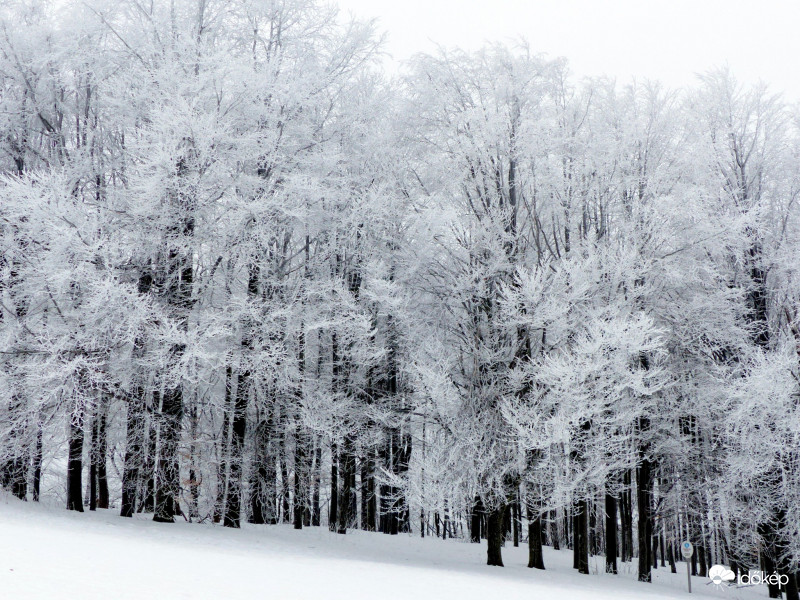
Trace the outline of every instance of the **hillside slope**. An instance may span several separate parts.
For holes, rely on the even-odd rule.
[[[544,549],[547,572],[526,569],[526,548],[504,548],[505,569],[484,566],[485,546],[435,539],[352,532],[343,537],[319,527],[293,531],[290,526],[248,526],[241,530],[183,523],[164,525],[142,519],[125,520],[110,511],[80,514],[21,502],[4,495],[0,496],[0,589],[4,598],[29,599],[218,599],[345,599],[490,599],[649,600],[687,597],[684,564],[675,576],[660,568],[654,585],[634,582],[633,565],[623,564],[623,573],[617,577],[598,573],[580,577],[571,568],[571,554]],[[694,597],[766,598],[766,588],[744,590],[704,585],[708,581],[694,577]],[[602,569],[602,558],[592,558],[592,571]]]

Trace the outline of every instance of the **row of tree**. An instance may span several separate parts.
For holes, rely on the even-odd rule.
[[[393,80],[380,73],[380,40],[371,24],[342,20],[334,9],[309,0],[176,0],[160,3],[94,1],[75,3],[28,2],[4,6],[0,34],[0,261],[0,482],[20,499],[60,498],[72,510],[113,508],[126,517],[143,511],[166,523],[181,515],[191,521],[274,523],[465,538],[487,541],[489,565],[501,565],[504,540],[529,541],[531,567],[543,568],[542,543],[573,548],[576,570],[589,573],[589,555],[605,555],[607,571],[637,556],[639,580],[649,581],[658,556],[674,565],[680,540],[691,539],[700,576],[714,563],[781,573],[787,598],[796,600],[800,534],[800,297],[798,284],[800,113],[762,86],[742,86],[725,70],[710,72],[694,88],[671,93],[655,84],[570,79],[565,62],[540,58],[524,47],[418,56]]]

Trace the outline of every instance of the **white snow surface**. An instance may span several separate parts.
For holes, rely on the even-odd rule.
[[[527,547],[514,548],[509,542],[503,550],[504,568],[485,566],[486,545],[405,535],[392,536],[355,531],[340,536],[318,526],[295,532],[290,525],[270,526],[245,525],[240,531],[215,525],[153,523],[145,514],[133,519],[121,519],[115,510],[79,513],[19,501],[0,492],[0,598],[35,600],[74,599],[221,599],[320,600],[327,599],[368,600],[381,599],[535,600],[564,599],[574,600],[687,598],[685,563],[679,563],[677,575],[659,567],[653,585],[635,582],[635,564],[623,563],[620,576],[602,574],[603,558],[591,557],[591,575],[578,575],[571,567],[571,553],[545,548],[546,571],[527,569]],[[767,587],[739,589],[706,585],[709,579],[694,577],[692,597],[737,598],[767,598]]]

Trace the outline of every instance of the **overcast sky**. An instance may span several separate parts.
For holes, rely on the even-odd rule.
[[[340,7],[360,17],[378,17],[380,30],[388,32],[387,49],[396,60],[402,60],[417,52],[434,50],[434,43],[471,49],[479,47],[486,41],[512,41],[524,36],[534,52],[567,57],[574,73],[578,75],[612,75],[622,82],[634,76],[658,79],[672,87],[693,83],[696,73],[727,62],[737,77],[744,81],[764,80],[776,91],[784,91],[789,99],[800,99],[800,2],[795,0],[387,0],[337,0]]]

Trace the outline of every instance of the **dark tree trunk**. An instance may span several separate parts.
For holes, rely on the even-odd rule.
[[[144,454],[143,455],[143,471],[141,475],[142,482],[141,489],[141,498],[138,508],[138,512],[155,512],[155,462],[157,443],[157,433],[153,416],[149,420]],[[153,400],[155,405],[160,404],[160,393],[153,391]]]
[[[67,509],[76,511],[83,512],[82,491],[82,459],[84,439],[84,413],[82,405],[78,402],[73,411],[70,423],[67,474]]]
[[[355,518],[354,509],[356,507],[355,482],[355,474],[356,468],[353,442],[351,437],[346,435],[340,457],[340,464],[341,470],[340,477],[341,481],[338,511],[338,519],[337,532],[341,534],[345,534],[348,528],[352,526],[351,521]]]
[[[308,501],[307,497],[308,489],[308,480],[306,458],[306,450],[307,444],[303,429],[301,418],[304,395],[303,383],[305,378],[305,336],[302,323],[298,339],[298,360],[299,384],[296,391],[297,406],[296,410],[298,417],[296,418],[295,439],[294,474],[293,515],[293,529],[302,529],[304,522],[304,517],[307,511]]]
[[[396,486],[388,484],[381,484],[380,489],[380,532],[396,536],[400,530],[401,511],[400,507],[402,500],[400,492]],[[394,427],[390,427],[387,432],[381,458],[385,468],[388,472],[396,474],[400,472],[399,464],[400,458],[400,431]]]
[[[798,581],[795,577],[795,574],[791,567],[790,552],[789,545],[785,536],[781,535],[776,544],[776,549],[777,561],[776,570],[779,575],[785,577],[787,582],[784,587],[784,591],[786,595],[786,600],[800,600],[798,592]],[[780,509],[776,512],[778,516],[777,523],[778,528],[783,529],[787,524],[787,517],[785,509]]]
[[[97,429],[98,421],[98,416],[96,412],[92,420],[90,434],[89,457],[90,458],[89,475],[89,511],[95,511],[97,507],[97,466],[99,461],[97,454],[97,441],[98,433]]]
[[[144,374],[137,374],[135,380],[138,384],[129,398],[127,405],[126,432],[126,444],[122,482],[121,517],[131,517],[136,510],[136,502],[143,461],[145,426],[144,413],[146,401],[146,390],[142,383]],[[144,269],[140,276],[138,283],[138,294],[148,294],[152,288],[153,278],[149,269]],[[133,357],[140,359],[144,352],[144,342],[140,337],[134,341]]]
[[[574,528],[574,542],[575,552],[577,556],[577,569],[580,574],[589,574],[589,555],[588,532],[588,503],[586,499],[582,498],[577,501],[575,511],[573,518]]]
[[[189,477],[188,484],[190,487],[190,494],[189,519],[191,523],[200,518],[199,509],[200,488],[202,477],[198,472],[197,468],[198,462],[198,447],[199,435],[198,428],[199,422],[197,406],[196,400],[190,407],[189,414],[190,432],[189,459]]]
[[[672,542],[667,545],[667,555],[670,566],[671,573],[677,573],[677,569],[675,561],[675,556]]]
[[[8,412],[8,422],[13,424],[9,432],[7,443],[11,456],[2,469],[2,486],[9,488],[12,494],[20,500],[27,500],[27,469],[30,458],[26,433],[27,427],[25,413],[25,405],[22,399],[15,396],[10,402]]]
[[[652,562],[650,555],[651,551],[650,544],[652,536],[651,498],[652,494],[652,478],[649,459],[643,457],[637,470],[637,491],[639,556],[638,563],[638,580],[644,582],[652,582],[650,567]]]
[[[488,514],[487,533],[487,565],[492,566],[503,566],[502,555],[501,550],[503,542],[503,524],[505,507],[501,505],[490,510]]]
[[[260,420],[255,428],[254,441],[255,455],[250,490],[250,499],[251,507],[250,522],[257,524],[277,524],[276,505],[276,482],[277,474],[274,454],[272,448],[273,442],[272,438],[273,422],[271,414]]]
[[[653,535],[651,541],[651,552],[652,566],[653,570],[657,570],[658,566],[658,537],[655,535]]]
[[[306,444],[305,459],[305,470],[304,474],[305,482],[305,497],[303,509],[303,527],[310,527],[312,524],[312,517],[314,508],[313,504],[317,473],[316,462],[316,442],[310,432],[305,432],[304,439]]]
[[[699,570],[698,575],[701,577],[706,577],[707,573],[706,554],[704,546],[700,545],[696,550],[696,554],[698,555],[699,565]],[[654,549],[655,551],[655,544]]]
[[[294,472],[293,516],[293,525],[294,529],[302,529],[303,525],[303,521],[306,505],[306,464],[305,449],[306,445],[305,438],[301,432],[302,426],[298,421],[296,430],[295,443]]]
[[[279,458],[279,462],[281,473],[281,486],[279,492],[281,507],[281,522],[286,523],[292,522],[292,517],[290,501],[290,491],[291,487],[289,479],[288,463],[289,451],[287,440],[287,430],[286,417],[282,414],[280,422],[280,429],[283,433],[281,437],[281,455]]]
[[[223,523],[224,527],[237,528],[241,527],[241,506],[244,448],[246,425],[247,402],[249,393],[250,371],[245,368],[239,374],[236,393],[232,403],[231,430],[231,436],[229,452],[229,471]]]
[[[315,482],[312,506],[311,523],[312,526],[320,526],[321,522],[320,497],[321,478],[322,470],[322,452],[321,445],[318,440],[315,450],[315,460],[316,464],[315,473]]]
[[[338,478],[338,454],[337,445],[331,442],[331,470],[330,493],[329,522],[329,527],[330,531],[336,531],[338,522],[339,502],[338,490],[339,486]]]
[[[89,476],[90,480],[90,498],[89,505],[91,511],[101,508],[107,509],[109,500],[106,463],[106,419],[107,401],[104,397],[97,404],[92,421],[90,450],[89,448],[90,464]]]
[[[528,527],[528,541],[529,555],[528,568],[534,568],[544,570],[545,568],[543,560],[542,537],[542,521],[541,516],[538,511],[532,511],[529,506],[528,511],[529,526]]]
[[[97,507],[101,509],[108,509],[110,500],[109,493],[107,471],[107,416],[108,404],[105,399],[100,408],[97,430],[97,442],[96,446],[97,458],[97,484],[98,488]]]
[[[136,509],[137,490],[139,481],[142,462],[143,440],[145,426],[144,413],[144,402],[145,392],[144,388],[139,387],[128,401],[126,425],[126,449],[124,461],[122,484],[121,517],[132,517]]]
[[[361,471],[362,529],[366,531],[376,531],[376,515],[377,511],[375,481],[374,473],[375,471],[375,460],[373,451],[367,451],[367,457],[361,461]],[[421,530],[424,537],[424,526]],[[424,513],[421,521],[424,523]]]
[[[398,429],[397,434],[397,439],[399,443],[397,450],[397,459],[395,462],[396,469],[395,473],[399,478],[403,478],[408,470],[412,448],[412,440],[411,436],[407,431]],[[394,504],[397,523],[396,526],[399,532],[408,533],[410,530],[410,517],[409,508],[402,487],[395,486],[394,492],[396,499]],[[449,511],[447,514],[449,520]]]
[[[558,521],[557,512],[553,510],[549,512],[550,537],[552,542],[552,546],[554,550],[560,550],[560,538],[558,528]]]
[[[180,488],[178,454],[178,448],[180,437],[182,416],[183,412],[181,386],[166,391],[163,395],[160,415],[159,448],[159,458],[157,464],[157,474],[156,479],[154,521],[166,523],[174,522],[174,517],[178,512],[178,499],[180,495]],[[183,354],[183,347],[175,350],[176,355]]]
[[[349,513],[347,523],[349,528],[353,529],[358,528],[358,504],[357,481],[357,463],[354,446],[351,446],[351,450],[349,458],[351,463],[348,466],[349,480],[348,484],[349,492]]]
[[[617,559],[617,502],[616,497],[609,493],[605,494],[605,535],[606,573],[618,574]]]
[[[482,538],[482,523],[484,515],[484,507],[480,496],[476,496],[473,505],[471,516],[471,543],[480,543]]]
[[[33,459],[33,501],[38,502],[40,498],[41,481],[43,457],[43,426],[40,419],[37,425],[37,435],[35,451]]]
[[[570,527],[571,546],[573,558],[573,569],[578,570],[580,565],[580,558],[579,554],[580,550],[579,546],[579,527],[577,521],[578,508],[576,504],[573,504],[569,519]]]
[[[222,521],[225,513],[229,486],[231,458],[232,421],[235,408],[234,403],[233,380],[233,369],[229,361],[225,369],[225,379],[224,400],[222,420],[218,443],[219,461],[217,467],[217,476],[216,499],[214,507],[213,522],[218,523]]]
[[[633,554],[633,522],[632,499],[632,478],[630,469],[623,472],[623,489],[620,506],[621,510],[621,521],[622,525],[621,538],[622,545],[621,560],[624,562],[632,560]]]
[[[4,464],[0,464],[0,485],[9,488],[14,496],[23,501],[27,499],[27,471],[29,460],[29,442],[27,438],[26,400],[13,392],[4,424],[10,426],[6,443],[10,457]],[[28,302],[17,291],[21,282],[20,263],[14,259],[9,260],[5,252],[0,252],[0,270],[8,269],[8,277],[0,277],[0,294],[4,289],[8,290],[12,306],[17,318],[20,322],[28,315]],[[22,176],[25,167],[23,155],[15,155],[14,159],[18,175]],[[0,311],[0,323],[4,322],[5,305]]]
[[[800,584],[800,573],[794,573],[790,571],[783,571],[779,570],[780,575],[785,575],[788,581],[786,587],[785,585],[786,600],[800,600],[800,592],[799,588]]]
[[[761,556],[764,573],[768,575],[775,573],[776,569],[776,565],[772,558],[767,554],[765,553]],[[781,594],[780,587],[777,583],[773,583],[771,578],[768,583],[768,594],[769,598],[781,598]]]
[[[241,362],[238,377],[236,393],[231,406],[231,436],[229,454],[229,472],[223,523],[225,527],[237,528],[241,526],[244,448],[246,429],[247,406],[250,393],[251,371],[249,366],[253,349],[252,330],[252,324],[250,318],[244,318],[241,346]],[[248,266],[248,277],[247,296],[249,302],[258,298],[260,269],[254,262]]]

